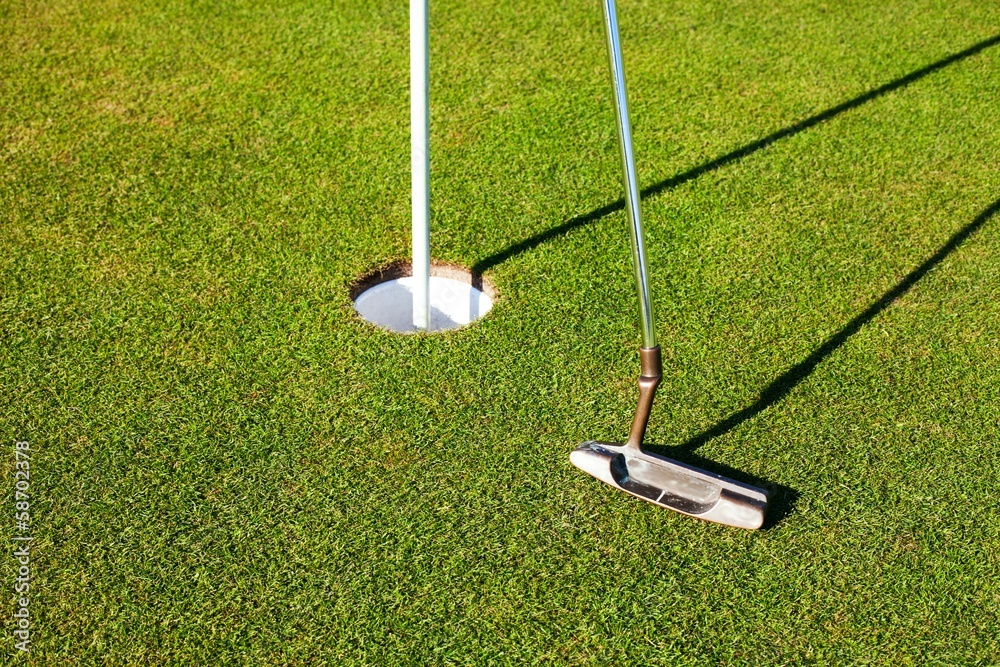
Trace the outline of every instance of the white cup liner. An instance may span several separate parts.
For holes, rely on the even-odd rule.
[[[430,322],[427,332],[435,332],[456,329],[468,325],[488,313],[493,308],[493,299],[487,292],[473,285],[469,271],[456,267],[447,267],[433,266],[430,278]],[[388,330],[401,333],[412,333],[418,331],[413,325],[413,279],[410,275],[391,277],[396,271],[387,272],[386,280],[368,286],[354,296],[354,308],[364,320]]]

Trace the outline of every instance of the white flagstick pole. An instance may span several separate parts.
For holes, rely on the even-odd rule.
[[[430,245],[429,219],[430,215],[429,188],[429,137],[428,0],[410,0],[411,126],[411,145],[412,249],[413,305],[413,326],[419,330],[427,330],[430,322],[429,291]]]

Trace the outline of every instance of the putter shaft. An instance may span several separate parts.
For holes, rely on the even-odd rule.
[[[640,198],[635,169],[623,63],[621,52],[615,0],[603,0],[605,31],[609,64],[612,75],[619,149],[622,164],[625,195],[625,208],[630,230],[630,237],[636,286],[640,304],[640,314],[643,348],[650,349],[657,345],[649,286],[647,258],[640,212]]]

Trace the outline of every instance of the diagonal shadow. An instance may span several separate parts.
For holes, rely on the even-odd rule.
[[[647,198],[678,186],[757,152],[780,140],[793,136],[848,111],[893,91],[901,89],[939,70],[977,54],[986,49],[1000,43],[1000,35],[996,35],[970,47],[824,111],[773,133],[765,137],[644,189],[640,192],[640,198]],[[536,235],[511,245],[504,249],[479,261],[472,269],[473,273],[481,274],[518,255],[577,228],[599,220],[625,207],[623,199],[619,199]]]
[[[645,447],[650,451],[746,483],[769,490],[770,500],[764,528],[772,528],[791,512],[800,494],[795,490],[737,470],[698,455],[695,451],[710,440],[728,432],[780,401],[807,378],[819,364],[845,343],[848,339],[908,291],[930,271],[958,248],[973,234],[1000,211],[1000,198],[985,209],[973,220],[954,234],[931,256],[801,361],[782,374],[764,389],[753,404],[734,413],[679,446],[665,446],[646,443]]]
[[[1000,210],[1000,198],[979,214],[976,218],[954,234],[931,256],[872,304],[814,350],[811,354],[781,375],[765,388],[753,404],[736,412],[679,446],[671,447],[671,451],[693,451],[712,439],[726,433],[781,400],[812,373],[818,365],[864,326],[909,290],[931,270],[953,252]]]

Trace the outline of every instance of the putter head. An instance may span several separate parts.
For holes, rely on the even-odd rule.
[[[758,529],[763,523],[768,497],[763,490],[638,449],[620,444],[586,441],[571,453],[570,460],[574,465],[597,479],[639,498],[692,517],[739,528]]]

